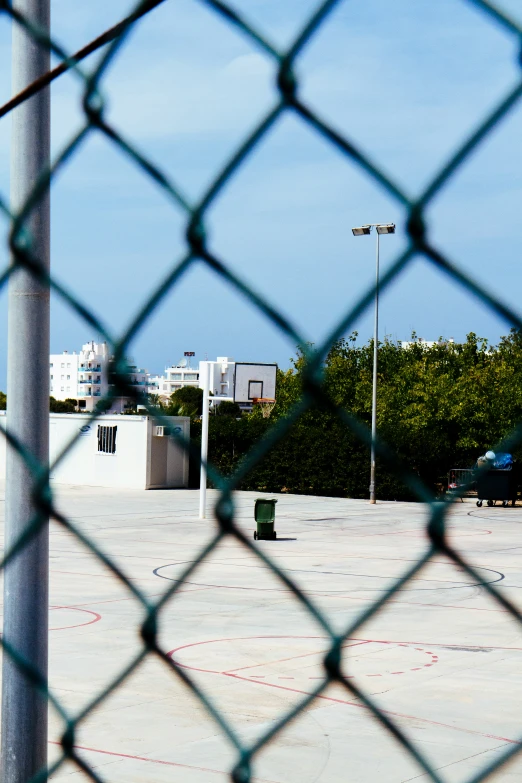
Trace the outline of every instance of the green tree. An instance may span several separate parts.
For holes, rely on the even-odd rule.
[[[240,407],[237,403],[232,401],[224,400],[215,406],[214,411],[216,416],[227,416],[240,417],[242,413]]]
[[[443,488],[449,468],[473,466],[478,456],[507,437],[522,418],[522,334],[513,330],[495,346],[471,332],[462,345],[441,340],[430,348],[413,338],[411,347],[407,349],[386,337],[379,345],[378,398],[377,417],[379,435],[398,456],[402,463],[415,473],[436,493]],[[337,413],[340,408],[370,428],[372,397],[373,343],[359,344],[355,333],[333,345],[322,366],[325,399],[302,413],[292,424],[282,439],[248,472],[241,485],[243,489],[361,497],[368,497],[369,471],[369,448]],[[288,371],[279,371],[277,377],[276,404],[269,419],[264,419],[258,409],[236,421],[233,416],[212,416],[209,425],[209,454],[211,462],[226,475],[230,475],[272,425],[289,414],[306,390],[306,356],[298,351]],[[413,499],[412,491],[378,458],[377,463],[378,497],[385,499]],[[522,461],[522,447],[512,448],[514,456]]]
[[[52,395],[50,398],[50,412],[55,413],[73,413],[77,411],[77,402],[75,399],[69,398],[63,401],[61,400],[56,400]]]
[[[176,390],[170,397],[169,402],[165,408],[166,415],[178,415],[189,416],[192,418],[200,417],[202,413],[203,390],[199,388],[186,386]]]

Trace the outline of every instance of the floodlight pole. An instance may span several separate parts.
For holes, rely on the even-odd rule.
[[[210,362],[206,361],[205,365],[203,381],[202,420],[201,443],[201,457],[200,480],[199,507],[199,519],[205,519],[206,515],[207,466],[208,448],[209,410],[210,371]]]
[[[7,444],[6,488],[5,551],[9,551],[32,522],[38,520],[39,530],[6,565],[4,573],[4,612],[3,641],[38,674],[41,683],[46,687],[48,668],[48,518],[39,516],[33,496],[35,477],[19,454]],[[9,280],[8,309],[7,429],[43,467],[47,467],[49,458],[49,325],[50,303],[49,288],[25,268],[14,269]],[[1,765],[1,783],[26,783],[40,772],[44,776],[47,764],[48,722],[47,694],[39,690],[4,649],[2,666]],[[40,174],[48,168],[50,157],[50,88],[46,87],[13,110],[11,152],[11,205],[15,215],[24,206]],[[12,46],[12,91],[16,94],[47,72],[50,66],[49,50],[37,43],[29,31],[13,21]],[[30,247],[35,261],[46,274],[49,270],[50,222],[50,199],[47,191],[39,199],[24,224],[30,236]],[[50,22],[50,0],[13,0],[12,7],[26,20],[48,35]]]
[[[379,269],[380,233],[395,233],[395,224],[390,223],[388,224],[369,224],[351,229],[354,236],[370,235],[373,228],[376,228],[376,272],[374,326],[373,353],[372,409],[371,430],[371,450],[370,483],[369,491],[370,497],[370,504],[376,504],[376,483],[375,479],[376,467],[376,446],[377,424],[377,391],[378,369],[378,338],[379,334],[378,325],[379,290]]]
[[[372,403],[371,444],[371,454],[370,485],[369,489],[370,497],[370,504],[376,504],[375,479],[375,470],[376,464],[375,451],[375,447],[377,428],[377,384],[378,362],[378,317],[379,295],[379,264],[380,234],[376,231],[376,273],[375,296],[374,330],[373,361]]]

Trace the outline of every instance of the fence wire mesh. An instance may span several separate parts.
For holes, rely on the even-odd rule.
[[[0,118],[67,70],[72,70],[83,86],[84,124],[39,179],[24,206],[13,215],[5,198],[0,197],[0,211],[11,226],[9,241],[12,263],[0,275],[0,288],[18,268],[26,268],[106,340],[115,358],[111,389],[92,416],[93,421],[119,396],[135,397],[125,358],[129,345],[157,307],[176,286],[182,275],[193,265],[202,262],[303,350],[307,360],[302,398],[286,417],[277,420],[230,477],[223,476],[209,463],[208,474],[220,495],[215,507],[216,531],[177,581],[156,601],[150,600],[96,542],[56,508],[49,484],[50,469],[37,463],[25,446],[7,433],[8,444],[31,469],[38,512],[25,533],[3,557],[2,569],[30,542],[50,516],[98,558],[141,605],[145,613],[139,649],[130,664],[78,714],[69,714],[37,672],[2,639],[4,654],[10,655],[36,688],[42,691],[67,726],[61,738],[61,755],[48,770],[41,770],[33,781],[43,780],[69,760],[95,782],[102,779],[75,749],[76,731],[91,713],[121,685],[148,656],[156,656],[165,665],[166,675],[175,675],[193,692],[234,748],[238,757],[230,775],[234,783],[248,783],[252,777],[252,759],[293,719],[301,713],[334,681],[359,700],[417,763],[430,780],[441,783],[445,780],[396,720],[383,712],[372,698],[341,671],[343,643],[383,608],[391,597],[424,569],[440,553],[479,584],[521,626],[521,613],[448,542],[445,525],[451,503],[438,503],[416,475],[399,461],[392,448],[378,440],[377,455],[429,508],[425,554],[341,633],[336,633],[328,618],[276,563],[247,539],[235,521],[233,493],[241,481],[286,434],[299,416],[316,403],[328,408],[367,445],[372,441],[368,429],[349,412],[334,405],[322,387],[322,365],[331,345],[347,331],[373,302],[375,291],[372,287],[342,318],[320,347],[313,349],[276,308],[240,278],[210,248],[205,229],[205,216],[213,203],[271,128],[290,112],[356,164],[407,211],[408,247],[395,259],[381,279],[382,291],[419,255],[517,329],[522,329],[521,318],[460,268],[431,242],[425,212],[439,191],[515,105],[522,95],[522,76],[446,162],[419,196],[411,197],[347,136],[334,129],[301,97],[294,67],[300,56],[340,0],[328,0],[317,7],[288,49],[281,51],[231,6],[219,0],[198,0],[243,35],[273,63],[279,99],[221,169],[199,201],[191,204],[176,184],[106,120],[102,83],[108,68],[133,27],[148,13],[167,0],[143,0],[117,25],[72,56],[14,9],[8,0],[0,0],[0,14],[26,30],[61,61],[59,66],[0,108]],[[216,702],[163,650],[158,641],[159,616],[165,606],[226,536],[233,537],[267,567],[323,629],[330,646],[324,658],[324,676],[315,689],[284,714],[252,744],[244,744]],[[30,211],[49,188],[54,177],[79,152],[88,135],[101,134],[130,159],[146,178],[154,181],[168,196],[174,208],[186,216],[186,250],[120,335],[112,334],[78,293],[65,287],[52,275],[45,277],[32,251],[31,239],[25,226]],[[455,0],[471,5],[512,34],[519,47],[522,40],[522,26],[488,0]],[[478,783],[489,778],[522,749],[522,732],[519,741],[509,746],[468,780]],[[101,47],[106,46],[94,70],[83,70],[81,60]],[[522,441],[522,422],[504,444],[514,446]],[[76,440],[71,441],[50,468],[65,459]],[[162,420],[161,412],[142,399],[156,419]],[[181,443],[187,451],[191,443]]]

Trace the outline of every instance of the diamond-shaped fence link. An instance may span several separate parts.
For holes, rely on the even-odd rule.
[[[60,714],[66,727],[61,740],[62,753],[49,770],[41,770],[33,780],[43,780],[69,760],[94,781],[102,779],[75,750],[75,733],[88,716],[131,675],[147,656],[156,656],[172,674],[181,679],[199,700],[236,750],[237,760],[230,776],[238,783],[249,783],[253,758],[335,680],[358,699],[418,764],[431,781],[445,781],[408,734],[341,670],[342,644],[385,606],[390,598],[428,565],[434,556],[442,554],[463,570],[522,626],[520,612],[459,555],[446,539],[446,521],[450,503],[438,503],[414,473],[401,463],[390,447],[378,440],[377,455],[429,509],[426,549],[423,556],[341,633],[336,633],[326,616],[274,561],[250,542],[235,523],[233,492],[241,481],[287,433],[299,416],[316,403],[331,409],[368,447],[372,441],[368,429],[346,410],[336,408],[322,387],[322,366],[329,349],[373,302],[375,291],[372,287],[340,321],[320,347],[314,350],[277,309],[234,273],[227,263],[214,254],[206,237],[205,220],[209,208],[272,127],[287,113],[293,114],[350,159],[407,210],[408,245],[380,279],[383,291],[419,254],[517,329],[522,328],[520,317],[467,274],[431,242],[424,213],[435,196],[486,137],[503,120],[522,96],[522,77],[456,151],[421,194],[415,198],[407,194],[345,135],[335,130],[301,99],[294,67],[298,58],[340,0],[328,0],[320,4],[287,50],[281,51],[231,6],[219,0],[195,0],[226,21],[273,63],[279,98],[250,135],[241,144],[198,202],[190,203],[179,187],[106,120],[103,77],[126,37],[143,16],[167,0],[142,0],[122,21],[73,56],[12,8],[9,0],[0,0],[0,14],[8,17],[59,58],[61,64],[0,108],[0,118],[70,69],[83,86],[84,126],[66,145],[47,171],[42,171],[26,203],[14,215],[0,195],[0,211],[11,225],[9,242],[13,263],[0,274],[0,288],[5,286],[12,272],[24,267],[106,339],[115,358],[111,389],[92,416],[93,422],[116,396],[135,396],[125,361],[128,346],[163,299],[173,290],[184,273],[195,263],[203,263],[302,349],[307,359],[302,397],[288,415],[277,420],[230,476],[224,477],[209,463],[208,474],[220,495],[215,507],[217,530],[179,579],[155,602],[147,597],[94,540],[57,509],[49,485],[50,469],[37,463],[27,449],[7,432],[8,447],[17,451],[32,473],[38,513],[19,540],[3,555],[2,570],[36,535],[49,515],[96,556],[140,603],[146,616],[141,627],[141,642],[133,660],[78,714],[70,715],[35,670],[3,639],[2,647]],[[330,642],[324,661],[324,677],[310,694],[305,696],[251,745],[245,744],[209,695],[162,649],[158,641],[158,625],[161,611],[225,537],[233,537],[268,567],[323,629]],[[144,176],[154,181],[186,218],[186,250],[119,336],[111,333],[80,295],[44,272],[34,256],[30,238],[25,229],[27,218],[58,172],[76,154],[90,134],[101,134],[130,159]],[[522,27],[494,4],[485,0],[454,0],[471,4],[522,42]],[[491,777],[504,763],[522,749],[522,732],[518,743],[512,744],[469,780],[476,783]],[[105,49],[95,69],[85,71],[80,61],[104,45]],[[503,446],[522,442],[522,423]],[[50,468],[65,459],[76,440],[71,441]],[[163,414],[145,400],[140,400],[159,421]],[[190,442],[182,441],[183,448],[191,450]]]

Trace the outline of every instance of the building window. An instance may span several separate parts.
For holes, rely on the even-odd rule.
[[[61,368],[64,368],[65,366],[65,364],[63,363],[61,363]]]
[[[67,363],[67,368],[70,369],[71,365],[70,363]]]
[[[69,382],[70,378],[70,375],[67,375],[67,379]]]
[[[117,426],[112,426],[98,425],[98,452],[100,453],[115,454],[116,450],[116,442]]]
[[[53,375],[52,376],[51,374],[50,379],[53,380]]]
[[[50,368],[53,368],[53,363],[50,363]]]
[[[64,392],[64,388],[62,385],[61,390],[61,392]]]

